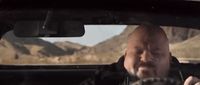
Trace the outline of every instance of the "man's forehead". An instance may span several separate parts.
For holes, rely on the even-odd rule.
[[[152,45],[156,44],[157,45],[167,43],[168,41],[166,38],[160,35],[149,35],[143,34],[145,35],[141,34],[139,35],[138,35],[130,37],[130,39],[128,39],[128,43],[133,44],[148,44]]]
[[[136,41],[137,42],[145,42],[143,43],[150,42],[157,42],[164,41],[164,42],[168,42],[167,36],[166,35],[163,29],[158,26],[140,25],[142,26],[138,26],[133,32],[129,34],[128,39],[128,41],[132,42]],[[162,44],[163,42],[161,42]]]
[[[147,47],[153,50],[162,49],[163,46],[167,46],[167,43],[162,43],[158,41],[153,42],[149,41],[148,42],[142,41],[138,40],[140,41],[137,40],[136,41],[130,42],[128,43],[128,47],[136,48],[137,49]]]
[[[162,28],[158,27],[156,29],[156,26],[140,26],[136,28],[135,31],[134,31],[129,35],[128,40],[128,47],[132,47],[130,48],[135,47],[133,48],[137,47],[141,47],[140,48],[144,47],[148,47],[154,50],[158,49],[162,49],[162,48],[167,46],[169,45],[167,37],[165,33]]]

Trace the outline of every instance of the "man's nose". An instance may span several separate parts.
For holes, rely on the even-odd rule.
[[[146,62],[152,62],[153,60],[152,54],[148,51],[145,50],[145,52],[144,50],[141,56],[141,61]]]

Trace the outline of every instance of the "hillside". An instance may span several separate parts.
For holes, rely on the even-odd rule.
[[[79,57],[74,60],[78,59],[77,60],[77,62],[88,62],[107,63],[115,61],[117,61],[119,57],[123,55],[126,47],[126,42],[128,34],[132,32],[136,27],[137,26],[133,26],[129,25],[131,26],[127,26],[124,31],[120,34],[104,41],[100,43],[89,49],[88,48],[86,52],[79,52],[78,55],[75,55]],[[200,31],[195,29],[189,29],[177,27],[162,27],[166,33],[168,38],[169,38],[170,43],[170,47],[173,49],[171,51],[174,56],[181,57],[197,57],[198,54],[199,56],[199,50],[196,50],[196,48],[200,48],[198,42],[199,44],[199,38],[196,38],[197,35],[200,34]],[[182,47],[180,44],[183,42],[189,42],[185,44],[192,45],[190,47],[191,53],[185,52],[188,53],[188,56],[184,55],[186,56],[179,55],[184,52],[186,47],[184,48],[180,48]],[[194,43],[192,42],[196,42],[196,44],[191,44],[189,43]],[[189,55],[192,54],[194,55]],[[192,56],[195,55],[197,56]],[[178,45],[176,45],[177,43]],[[184,45],[186,46],[188,45]]]
[[[51,59],[53,59],[58,56],[62,57],[63,56],[67,56],[72,55],[78,50],[82,49],[82,47],[85,47],[86,49],[86,46],[84,46],[74,43],[68,42],[52,43],[48,42],[38,38],[19,38],[15,37],[12,31],[7,33],[4,35],[0,42],[0,63],[12,64],[13,63],[44,63],[49,60],[50,60],[49,62],[51,63]],[[67,47],[63,45],[67,45],[69,47]]]
[[[194,37],[180,43],[178,43],[170,45],[170,50],[171,50],[173,55],[178,57],[179,58],[200,58],[200,43],[199,45],[200,41],[200,35],[198,35]]]

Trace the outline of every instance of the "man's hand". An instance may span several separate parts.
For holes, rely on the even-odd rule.
[[[192,76],[190,76],[185,80],[184,85],[200,85],[200,79],[196,77]]]

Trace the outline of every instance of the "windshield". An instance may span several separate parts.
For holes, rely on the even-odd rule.
[[[85,25],[85,34],[81,37],[44,37],[22,38],[16,37],[13,33],[13,31],[10,31],[4,35],[0,42],[0,63],[3,64],[68,64],[66,65],[73,64],[109,64],[115,62],[122,56],[123,56],[126,49],[127,41],[128,34],[134,30],[138,25]],[[167,26],[161,26],[166,33],[170,43],[170,49],[172,56],[175,56],[180,62],[187,63],[196,63],[200,62],[200,51],[199,53],[200,47],[200,31],[196,29],[179,27]]]

